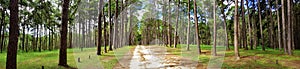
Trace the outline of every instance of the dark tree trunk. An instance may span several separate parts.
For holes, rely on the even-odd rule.
[[[49,36],[48,41],[48,46],[49,44],[48,49],[50,52],[51,50],[52,44],[51,46],[52,42],[51,44],[52,40],[52,34],[51,36],[52,32],[50,31],[47,33],[49,34],[48,38]]]
[[[103,4],[103,2],[105,1],[101,0],[99,2],[99,8],[98,21],[98,42],[97,51],[97,55],[101,55],[101,49],[102,41],[101,43],[102,37],[102,20],[101,20],[103,15],[103,11],[101,11],[105,9],[102,8]]]
[[[261,40],[262,50],[265,51],[264,41],[263,28],[262,19],[261,15],[261,11],[260,0],[258,0],[258,13],[259,17],[260,29],[260,34]]]
[[[269,8],[270,16],[269,14],[270,23],[268,24],[270,24],[269,28],[270,32],[269,31],[270,35],[269,38],[270,36],[270,47],[273,47],[275,50],[276,46],[275,48],[274,38],[273,33],[274,35],[273,24],[273,19],[272,12],[272,8]],[[272,6],[272,4],[271,0],[268,0],[269,4],[269,6]]]
[[[5,23],[4,25],[5,21],[4,23],[5,19],[5,9],[2,9],[1,12],[2,16],[1,14],[1,22],[0,26],[1,24],[0,28],[0,32],[1,30],[0,35],[1,39],[0,50],[1,54],[3,52],[3,48],[4,44],[3,46],[4,38],[3,36],[5,35],[4,31],[5,33],[4,28],[5,30]]]
[[[72,28],[70,26],[69,37],[69,48],[73,48],[72,41]]]
[[[9,4],[10,12],[10,22],[9,26],[10,24],[9,28],[10,26],[9,31],[9,42],[7,50],[8,50],[7,53],[6,65],[6,69],[17,69],[17,53],[18,39],[19,31],[18,20],[19,22],[18,14],[19,16],[18,11],[19,13],[18,4],[18,0],[10,0],[10,6]]]
[[[171,39],[171,8],[170,4],[171,0],[169,0],[168,3],[168,42],[170,48],[172,43],[171,42],[172,37]]]
[[[42,48],[42,38],[43,32],[39,32],[41,33],[41,36],[39,38],[39,52],[41,52]],[[41,26],[41,30],[43,30],[42,25]]]
[[[25,41],[26,37],[25,34],[26,36],[25,29],[25,24],[23,24],[22,31],[22,37],[23,35],[22,40],[22,48],[21,46],[22,51],[25,51],[25,48],[24,50],[25,46]]]
[[[246,49],[244,50],[248,50],[247,43],[246,31],[246,27],[245,16],[244,4],[244,0],[241,0],[241,4],[242,14],[242,31],[241,29],[242,35],[241,34],[242,38],[242,46]]]
[[[24,45],[26,45],[25,50],[27,53],[29,49],[29,39],[30,35],[26,40],[26,44]],[[28,24],[26,27],[27,31],[31,30],[30,29]],[[31,44],[31,46],[32,46],[32,45]]]
[[[69,0],[64,0],[63,3],[62,19],[62,23],[61,27],[62,25],[61,29],[62,27],[61,34],[61,42],[60,40],[61,44],[59,54],[59,61],[58,65],[63,66],[68,66],[67,63],[67,35],[68,29],[67,31],[68,27],[67,29],[68,25],[68,12],[69,4]]]
[[[278,3],[279,5],[278,0],[276,0],[276,8],[277,20],[278,30],[277,28],[278,32],[277,34],[278,36],[277,35],[278,41],[278,45],[280,52],[282,49],[282,44],[281,35],[281,31],[280,18],[279,12],[280,13],[279,9],[280,11],[279,7]]]
[[[201,54],[201,49],[200,44],[199,40],[200,41],[199,33],[198,28],[199,30],[198,26],[198,22],[197,11],[197,7],[195,7],[196,6],[197,6],[196,0],[194,0],[194,21],[195,21],[194,25],[195,23],[195,29],[196,33],[195,31],[196,37],[196,41],[198,49],[198,54]]]

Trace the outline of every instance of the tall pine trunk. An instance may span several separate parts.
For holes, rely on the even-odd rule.
[[[97,55],[101,55],[101,49],[102,41],[101,43],[102,37],[102,19],[101,21],[103,14],[102,16],[103,12],[101,11],[105,9],[102,8],[104,3],[103,2],[105,1],[101,0],[99,2],[99,8],[98,21],[98,42],[97,51]]]
[[[246,31],[246,27],[245,16],[244,4],[244,0],[241,0],[241,4],[242,14],[242,30],[241,31],[242,35],[241,33],[242,41],[242,46],[247,50],[248,50],[247,43]]]
[[[282,7],[282,28],[283,26],[282,30],[283,30],[282,35],[283,43],[284,51],[287,55],[287,50],[286,46],[287,48],[286,35],[286,28],[285,15],[285,0],[281,0],[282,5],[281,3]]]
[[[246,0],[247,7],[248,9],[247,8],[248,14],[248,23],[249,33],[248,31],[249,37],[249,45],[251,50],[253,50],[253,43],[252,38],[253,40],[252,33],[252,29],[251,25],[252,21],[251,22],[252,18],[252,11],[250,14],[250,10],[249,7],[250,9],[249,4],[249,0]]]
[[[171,43],[172,38],[171,35],[172,37],[171,32],[171,5],[170,4],[171,0],[169,0],[168,3],[168,43],[170,48],[172,44],[172,41]]]
[[[10,20],[9,24],[10,22],[9,27],[9,42],[7,50],[8,50],[7,52],[6,65],[6,69],[17,69],[17,50],[18,42],[19,28],[18,24],[19,18],[18,19],[19,11],[18,4],[18,0],[10,0],[9,9],[10,7]]]
[[[282,49],[282,45],[281,34],[281,30],[280,17],[280,13],[279,15],[280,11],[279,12],[280,8],[279,10],[278,0],[276,0],[276,9],[277,21],[278,29],[277,27],[278,33],[277,32],[278,37],[277,35],[278,41],[278,45],[280,52]]]
[[[1,36],[0,40],[1,38],[0,49],[1,54],[3,51],[3,45],[4,47],[3,43],[4,41],[4,37],[1,37],[5,35],[4,33],[5,31],[4,32],[5,27],[4,29],[5,25],[4,22],[5,24],[4,20],[5,22],[5,9],[1,9],[1,21],[0,26],[1,24],[0,29],[1,33],[0,31],[0,38]]]
[[[261,13],[260,0],[258,0],[258,10],[259,20],[260,28],[260,32],[261,42],[262,50],[265,51],[264,41],[263,28],[262,20]]]
[[[270,24],[269,22],[270,26],[269,25],[270,33],[269,31],[270,35],[269,38],[270,36],[270,47],[273,47],[275,50],[276,46],[275,48],[274,38],[273,33],[274,35],[273,22],[274,24],[273,19],[272,12],[272,8],[271,8],[269,8],[270,16],[269,14]],[[270,7],[272,6],[272,4],[271,0],[268,0],[269,4]]]
[[[199,30],[198,25],[197,11],[197,5],[196,0],[194,0],[194,20],[195,24],[194,22],[195,26],[195,29],[196,33],[195,31],[196,37],[196,41],[198,49],[198,54],[201,54],[201,49],[200,44],[199,40],[200,42],[199,33],[198,28]]]
[[[239,17],[238,14],[238,0],[235,0],[235,12],[234,17],[235,15],[234,20],[234,46],[235,50],[234,48],[235,52],[235,56],[237,59],[238,61],[240,59],[239,50],[238,44],[239,46],[238,41],[238,27],[239,23],[238,22],[239,18],[237,17]]]
[[[190,49],[190,44],[189,40],[190,32],[190,17],[191,19],[190,14],[190,0],[188,0],[188,22],[187,33],[187,37],[186,35],[187,39],[187,51],[191,50]]]
[[[177,44],[177,31],[179,19],[179,10],[180,4],[180,0],[178,0],[177,11],[177,12],[176,16],[177,14],[175,27],[174,36],[174,48],[176,48]]]
[[[287,45],[288,51],[288,55],[293,55],[292,48],[292,40],[291,42],[292,38],[291,36],[292,34],[291,27],[292,29],[291,24],[292,21],[291,20],[292,15],[291,17],[291,0],[287,0],[288,5],[287,3],[288,11],[287,15],[288,13],[288,18],[287,29]]]
[[[61,44],[59,52],[59,61],[58,65],[63,66],[68,66],[67,63],[67,37],[68,27],[67,29],[68,25],[68,12],[69,4],[69,0],[64,0],[63,2],[62,11],[63,9],[62,14],[62,25],[61,29],[62,27],[60,34],[61,32]]]
[[[216,45],[217,41],[216,43],[217,32],[216,21],[216,0],[214,0],[213,11],[214,25],[213,23],[214,27],[213,33],[214,31],[213,36],[213,56],[216,56],[217,55],[216,50]]]

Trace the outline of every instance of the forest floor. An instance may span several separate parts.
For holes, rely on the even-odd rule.
[[[100,67],[106,69],[130,69],[130,67],[150,68],[154,68],[163,67],[163,68],[182,67],[182,68],[187,67],[188,63],[191,62],[195,63],[197,60],[199,65],[191,67],[206,68],[210,66],[211,60],[213,56],[211,56],[211,46],[207,45],[201,45],[202,52],[201,55],[197,55],[197,48],[195,44],[190,46],[191,51],[186,51],[185,48],[186,45],[178,45],[177,48],[162,47],[154,46],[128,46],[104,53],[102,56],[95,56],[96,48],[86,48],[83,53],[78,53],[73,49],[68,49],[68,65],[73,68],[82,68],[78,66],[78,55],[84,55],[84,57],[81,57],[81,63],[92,61],[96,62],[96,66],[99,62]],[[228,51],[224,51],[218,52],[218,56],[224,56],[224,60],[221,65],[222,68],[241,68],[252,69],[256,68],[265,69],[284,69],[288,68],[295,69],[300,68],[300,50],[295,50],[293,56],[286,55],[281,51],[268,48],[264,51],[259,48],[252,50],[248,50],[240,49],[241,60],[236,60],[234,56],[234,51],[232,50]],[[43,65],[47,69],[66,69],[63,67],[58,66],[58,50],[52,50],[54,51],[31,52],[27,52],[29,53],[19,51],[17,61],[18,69],[40,69]],[[5,69],[6,59],[6,52],[0,54],[0,69]],[[185,65],[175,64],[179,61],[187,61]],[[160,61],[157,66],[156,61]],[[87,55],[89,54],[95,54],[93,55]],[[91,57],[92,59],[88,58]],[[180,62],[183,63],[185,62]]]

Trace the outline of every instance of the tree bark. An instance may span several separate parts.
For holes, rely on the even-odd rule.
[[[175,27],[174,36],[174,48],[176,48],[177,44],[177,37],[176,39],[177,35],[177,31],[179,19],[179,10],[180,4],[180,0],[178,0],[177,11],[176,23]]]
[[[9,29],[9,42],[7,50],[8,50],[7,52],[6,65],[6,69],[17,69],[17,50],[18,42],[19,28],[18,24],[19,18],[18,19],[19,11],[18,4],[18,0],[10,0],[9,9],[10,7],[10,20],[9,24],[10,22],[9,26],[10,24]]]
[[[257,26],[256,21],[257,23],[256,18],[257,20],[256,16],[253,16],[253,20],[254,20],[252,24],[253,30],[253,37],[254,35],[253,40],[253,45],[255,50],[257,47],[258,42],[257,41],[258,37],[257,36]],[[254,5],[252,8],[252,16],[256,11]],[[252,5],[256,4],[253,2],[255,0],[252,0]]]
[[[238,41],[238,27],[239,23],[238,22],[239,18],[237,17],[239,17],[238,14],[238,0],[235,0],[235,12],[234,16],[235,14],[234,21],[234,44],[235,52],[235,56],[237,59],[238,61],[240,58],[239,51],[238,47],[239,49],[238,44],[239,46]]]
[[[169,37],[168,42],[170,48],[172,44],[171,39],[172,39],[171,36],[171,8],[170,4],[171,0],[169,0],[168,3],[168,39]]]
[[[98,42],[97,51],[97,55],[101,55],[101,49],[102,41],[101,43],[102,37],[102,20],[101,20],[103,15],[102,10],[105,10],[103,9],[102,8],[104,3],[103,2],[105,1],[101,0],[99,2],[99,8],[98,21]]]
[[[291,16],[292,18],[291,13],[291,9],[292,11],[291,6],[291,0],[287,0],[288,5],[287,3],[288,11],[288,19],[287,28],[288,26],[287,31],[288,29],[287,34],[287,41],[288,51],[288,55],[293,55],[292,48],[292,43],[291,38],[292,40],[291,34],[292,36],[291,32],[292,34],[291,27],[292,29],[291,24]]]
[[[198,49],[198,54],[201,54],[201,49],[200,44],[199,40],[200,42],[199,33],[198,28],[199,30],[198,26],[198,22],[197,11],[197,5],[196,0],[194,0],[194,18],[195,24],[194,22],[196,29],[195,27],[196,34],[195,32],[196,36],[196,41]]]
[[[3,48],[4,44],[3,46],[4,38],[5,37],[1,37],[6,34],[4,34],[5,30],[4,32],[5,27],[4,29],[5,25],[4,22],[5,24],[5,9],[1,9],[1,22],[0,26],[1,24],[0,29],[1,33],[0,31],[0,38],[1,36],[0,40],[1,38],[0,50],[1,54],[3,52]]]
[[[72,28],[70,26],[69,37],[69,48],[72,48],[73,47],[72,44],[73,46],[72,41]]]
[[[217,56],[216,49],[216,45],[217,41],[216,43],[217,32],[216,21],[216,0],[214,0],[213,12],[214,24],[213,23],[214,27],[213,33],[214,31],[213,38],[213,56]]]
[[[281,31],[280,18],[280,14],[279,16],[280,10],[279,12],[280,8],[279,10],[278,0],[276,0],[276,9],[277,19],[278,31],[277,36],[278,34],[277,38],[278,36],[278,45],[280,52],[282,50],[282,46],[281,35]]]
[[[241,0],[241,4],[242,14],[242,31],[241,29],[242,35],[241,34],[242,38],[242,46],[246,49],[244,50],[248,50],[247,43],[246,31],[246,27],[245,16],[244,4],[244,0]]]
[[[186,35],[187,39],[187,51],[191,50],[190,49],[190,45],[188,44],[190,44],[189,40],[190,32],[190,17],[191,19],[190,14],[190,0],[188,0],[188,22],[187,33],[187,37]]]
[[[68,25],[68,16],[69,2],[71,1],[67,0],[64,0],[63,2],[62,11],[63,9],[62,14],[62,22],[61,29],[62,27],[61,32],[61,44],[59,52],[59,61],[58,65],[63,66],[68,66],[67,63],[67,37],[68,27],[67,29]]]
[[[286,0],[281,0],[282,5],[281,3],[282,7],[282,24],[283,30],[282,34],[283,34],[282,36],[283,42],[284,51],[287,55],[287,50],[286,46],[287,48],[286,35],[286,28],[285,15],[285,6],[284,1]]]
[[[113,23],[112,23],[112,11],[110,11],[110,17],[109,17],[110,19],[109,20],[110,21],[110,25],[109,26],[110,26],[110,30],[108,34],[109,34],[109,47],[112,47],[112,44],[113,44]],[[107,53],[107,50],[104,52]],[[110,5],[111,6],[111,4]],[[110,8],[111,9],[111,7]],[[109,49],[111,49],[109,48]],[[110,0],[111,1],[111,0]],[[111,3],[111,2],[110,3]]]
[[[115,9],[116,7],[115,12],[115,17],[113,27],[114,25],[113,30],[113,34],[110,34],[113,36],[112,41],[113,39],[112,44],[116,49],[118,46],[118,44],[116,39],[118,39],[115,37],[119,36],[117,34],[118,26],[117,28],[118,24],[118,18],[119,14],[118,13],[119,9],[118,0],[116,0],[116,4]],[[111,47],[110,45],[109,50],[112,51],[112,46]]]
[[[248,23],[249,33],[248,31],[249,37],[249,45],[251,50],[253,50],[253,46],[252,39],[253,38],[252,35],[252,29],[251,25],[252,21],[251,23],[252,17],[253,12],[252,14],[252,12],[250,13],[249,7],[250,9],[249,4],[249,0],[246,0],[247,7],[248,9],[247,8],[248,14]]]
[[[265,51],[264,40],[263,30],[263,26],[262,22],[261,13],[260,0],[258,0],[258,12],[259,16],[260,30],[261,40],[262,50]]]
[[[269,22],[270,26],[269,25],[270,32],[268,33],[271,33],[269,37],[270,37],[270,47],[273,47],[275,50],[276,47],[275,46],[273,34],[274,34],[273,25],[273,18],[272,13],[272,9],[273,8],[269,8],[270,16],[269,14],[270,24]],[[271,7],[272,5],[272,4],[271,0],[267,0],[269,1],[269,6]]]
[[[25,45],[25,41],[26,37],[25,34],[26,36],[25,29],[25,24],[23,24],[22,31],[22,37],[23,35],[22,40],[22,45],[21,50],[24,51]]]

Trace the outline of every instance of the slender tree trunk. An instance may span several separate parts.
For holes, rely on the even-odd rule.
[[[225,32],[225,42],[226,50],[230,50],[228,37],[227,28],[226,16],[225,11],[226,8],[224,6],[221,10],[221,11],[223,15],[223,17],[222,15],[224,22],[223,20],[223,25]]]
[[[19,31],[18,20],[19,22],[18,14],[19,16],[18,0],[10,0],[10,6],[9,4],[10,12],[10,22],[9,26],[10,24],[9,28],[10,26],[9,31],[9,44],[7,50],[8,50],[7,52],[6,65],[6,69],[17,69],[17,53],[18,39]]]
[[[106,34],[109,34],[109,38],[108,36],[109,42],[109,47],[112,47],[112,43],[113,35],[112,37],[113,33],[112,30],[113,32],[112,28],[113,30],[112,26],[113,28],[112,23],[112,17],[111,4],[111,0],[109,0],[110,4],[109,3],[110,8],[108,9],[110,9],[109,13],[110,15],[109,20],[109,24],[110,28],[109,29],[109,33]],[[105,46],[105,53],[107,53],[107,50]]]
[[[190,14],[190,0],[188,0],[188,21],[187,34],[187,48],[188,52],[190,49],[190,45],[188,44],[190,44],[189,40],[190,32],[190,17],[191,19]]]
[[[168,42],[170,48],[172,44],[171,39],[172,39],[171,36],[171,8],[170,4],[171,0],[169,0],[168,3],[168,39],[169,37]]]
[[[214,24],[213,23],[214,27],[214,31],[212,32],[214,32],[213,37],[213,56],[217,56],[216,49],[216,45],[217,41],[216,43],[217,32],[216,21],[216,0],[214,0],[213,12]]]
[[[238,47],[239,49],[238,44],[239,46],[238,41],[238,27],[239,23],[238,22],[239,18],[237,17],[239,17],[238,12],[238,0],[235,0],[235,12],[234,16],[235,14],[234,21],[234,46],[235,50],[234,48],[235,52],[235,56],[237,59],[238,61],[240,58],[239,51]]]
[[[26,44],[25,42],[26,48],[25,46],[25,51],[28,52],[29,46],[29,38],[30,37],[26,38]],[[29,31],[29,25],[26,26],[27,31]],[[32,46],[31,44],[30,46]]]
[[[281,3],[282,7],[282,25],[283,29],[281,30],[283,30],[282,34],[284,35],[282,35],[283,43],[284,51],[287,55],[287,50],[286,46],[287,48],[286,35],[286,28],[285,15],[285,0],[281,0],[282,5]]]
[[[116,49],[118,46],[118,45],[116,41],[117,37],[116,39],[117,35],[117,33],[118,27],[117,29],[118,23],[118,15],[119,17],[118,13],[119,9],[118,0],[116,0],[116,4],[115,9],[116,7],[115,12],[115,17],[113,27],[113,34],[110,34],[113,36],[112,41],[113,39],[112,44]],[[110,45],[109,50],[112,51],[112,46],[111,47]]]
[[[107,52],[107,46],[108,44],[109,45],[112,43],[110,43],[111,41],[110,37],[112,36],[107,34],[110,34],[111,30],[111,28],[107,31],[109,31],[108,33],[105,28],[104,31],[106,31],[105,35],[106,35],[105,39],[106,37],[105,41],[107,41],[105,43],[107,44],[106,46],[105,44],[104,51],[106,54]],[[112,12],[111,7],[111,0],[109,0],[109,4],[107,5],[109,5],[109,9],[108,14],[109,12],[109,26],[113,25],[111,24],[112,20],[111,22],[112,13],[110,12]],[[104,25],[106,29],[107,24],[104,24]]]
[[[175,27],[174,36],[174,48],[176,48],[177,44],[177,31],[179,19],[179,10],[180,4],[180,0],[178,0],[177,11],[176,23]]]
[[[272,46],[275,50],[276,46],[275,48],[274,38],[273,33],[274,35],[273,24],[273,19],[272,12],[272,8],[269,8],[270,14],[269,16],[270,20],[270,25],[269,30],[270,28],[270,33],[271,33],[269,37],[270,37],[270,38],[271,43],[270,41],[271,48]],[[272,4],[271,0],[267,0],[269,1],[269,6],[272,6]]]
[[[254,49],[256,49],[258,45],[257,46],[258,42],[257,44],[257,37],[258,39],[257,34],[257,22],[256,24],[257,20],[256,22],[257,19],[255,15],[254,15],[252,19],[253,20],[255,21],[252,22],[253,32],[253,43]],[[253,6],[252,9],[252,15],[256,12],[255,7]],[[254,0],[250,1],[252,2],[252,6],[253,5],[255,5],[254,1],[253,3]]]
[[[245,16],[244,4],[244,0],[241,0],[241,4],[242,14],[242,30],[241,31],[242,35],[241,33],[242,39],[242,46],[246,49],[244,50],[248,50],[247,43],[246,31],[246,27]]]
[[[288,11],[288,19],[287,28],[288,26],[287,31],[288,29],[287,34],[287,39],[288,53],[289,55],[293,55],[292,48],[292,40],[291,42],[292,38],[291,36],[292,34],[291,27],[292,29],[291,24],[291,16],[292,18],[291,13],[291,0],[287,0],[288,5],[287,3]]]
[[[72,28],[70,26],[69,37],[69,48],[73,48],[72,39],[72,34],[73,36],[72,32]]]
[[[99,2],[99,8],[98,21],[98,42],[97,51],[97,55],[101,55],[101,49],[102,41],[101,43],[102,37],[102,19],[101,21],[103,14],[103,10],[105,9],[102,8],[104,3],[103,2],[105,1],[101,0]]]
[[[22,37],[23,35],[22,40],[22,48],[21,46],[22,51],[25,51],[25,41],[26,37],[25,34],[26,36],[25,29],[25,24],[23,24],[22,31]]]
[[[41,35],[39,39],[39,52],[41,52],[42,48],[42,38],[43,32],[40,32]],[[42,25],[41,26],[41,30],[43,30]]]
[[[59,61],[58,65],[63,66],[68,66],[67,63],[67,35],[68,27],[67,29],[68,25],[68,14],[69,4],[69,0],[64,0],[63,3],[62,19],[62,25],[61,29],[62,27],[61,34],[61,42],[60,40],[61,44],[59,54]]]
[[[200,44],[199,40],[200,42],[199,33],[198,28],[199,30],[198,25],[197,11],[197,5],[196,0],[194,0],[194,17],[195,25],[196,29],[195,27],[196,34],[195,32],[196,36],[196,41],[198,49],[198,54],[201,54],[201,49]]]
[[[260,0],[258,0],[258,12],[259,16],[260,30],[261,40],[262,50],[265,51],[264,40],[263,30],[263,26],[262,22],[261,13]]]
[[[295,24],[294,25],[295,21],[294,23],[295,19],[294,21],[295,17],[295,13],[294,15],[295,11],[293,10],[294,8],[295,3],[292,1],[291,6],[292,6],[291,9],[291,36],[292,40],[291,38],[292,44],[292,50],[295,50],[295,45],[294,41],[295,43],[294,39],[295,41],[294,32],[295,34],[294,30]]]
[[[5,9],[1,9],[1,15],[2,13],[1,18],[1,22],[0,26],[1,24],[0,28],[0,32],[1,30],[0,35],[1,39],[0,50],[1,54],[3,51],[3,47],[4,45],[3,46],[4,38],[5,37],[1,37],[6,34],[4,34],[5,30],[4,32],[5,27],[4,29],[5,25],[4,22],[5,24],[4,20],[5,22]]]
[[[277,20],[278,30],[278,34],[277,32],[278,36],[277,35],[278,39],[278,43],[279,47],[278,45],[280,52],[282,50],[282,46],[281,35],[281,31],[280,18],[280,14],[279,16],[280,10],[279,12],[280,8],[279,10],[278,0],[276,0],[276,8]]]
[[[252,29],[251,25],[252,21],[251,23],[252,17],[252,12],[250,13],[249,7],[250,9],[249,4],[249,0],[246,0],[247,7],[248,9],[247,8],[248,14],[248,23],[249,33],[248,31],[249,37],[249,45],[251,50],[253,50],[253,46],[252,39],[253,38],[252,35]]]
[[[41,51],[40,52],[39,41],[39,29],[40,31],[39,26],[38,24],[36,25],[37,31],[36,29],[37,34],[36,32],[37,36],[35,41],[36,43],[36,48],[40,53]]]

